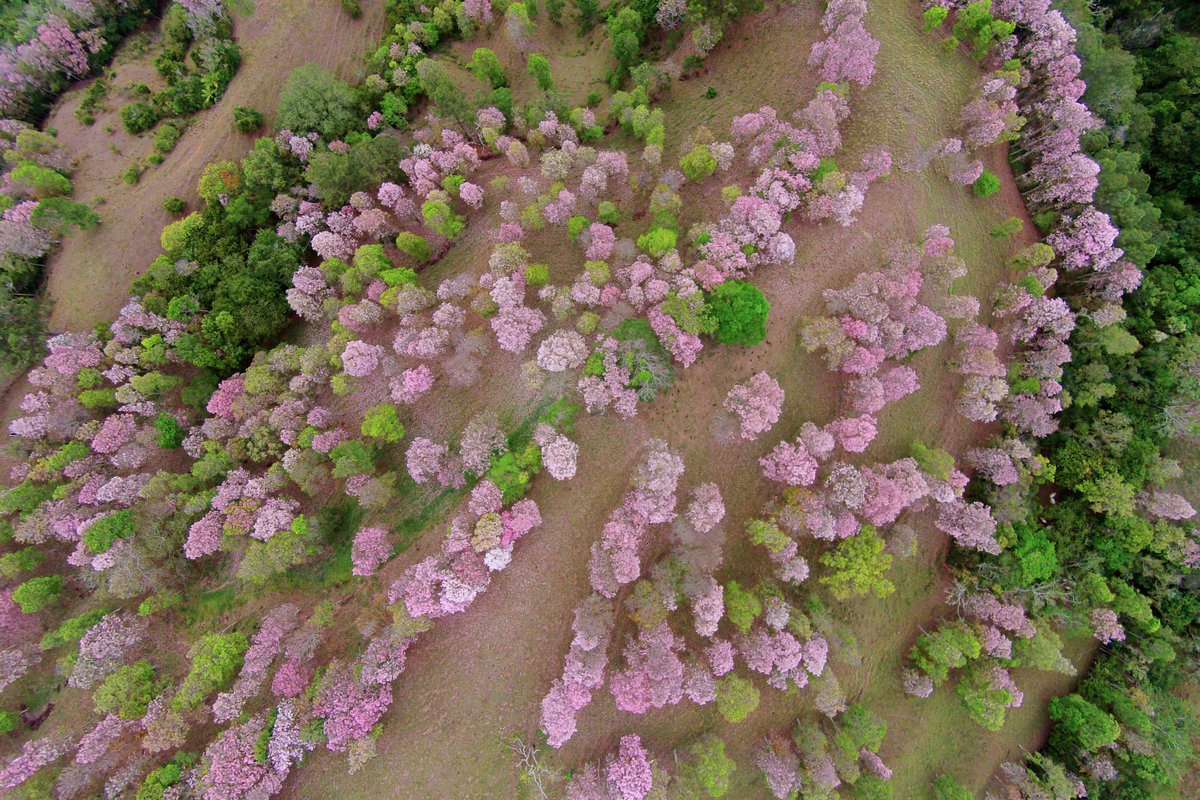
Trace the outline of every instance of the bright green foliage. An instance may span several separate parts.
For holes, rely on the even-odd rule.
[[[545,57],[537,53],[531,53],[528,58],[527,63],[527,70],[529,75],[533,77],[539,89],[546,92],[550,92],[554,89],[549,62]]]
[[[174,196],[164,199],[162,206],[164,211],[174,216],[182,214],[187,208],[186,201],[179,197]]]
[[[136,793],[135,800],[163,800],[167,789],[178,784],[183,777],[185,771],[193,765],[197,759],[196,754],[185,752],[179,752],[167,763],[153,770],[148,774]]]
[[[548,265],[541,263],[531,263],[524,269],[524,275],[526,282],[529,286],[538,287],[546,285],[549,279],[549,270]]]
[[[976,196],[981,198],[985,198],[995,193],[1000,187],[1000,180],[995,174],[985,169],[983,173],[976,179],[972,185],[973,191]]]
[[[20,716],[17,712],[11,711],[0,711],[0,736],[15,730],[20,721]]]
[[[859,534],[841,541],[835,550],[822,553],[821,562],[832,570],[831,574],[821,577],[819,583],[829,586],[835,598],[842,600],[874,594],[879,600],[885,598],[895,591],[895,585],[885,577],[894,557],[884,551],[886,544],[879,536],[874,526],[864,525]]]
[[[1044,529],[1030,530],[1023,527],[1018,531],[1018,542],[1014,552],[1020,564],[1021,579],[1024,586],[1032,586],[1041,582],[1050,580],[1059,574],[1059,568],[1055,545],[1047,536]]]
[[[941,774],[933,782],[934,800],[974,800],[974,795],[966,788],[961,785],[952,777],[946,774]]]
[[[419,264],[423,263],[431,257],[432,253],[429,243],[425,238],[410,232],[400,232],[396,238],[396,245],[398,249]]]
[[[508,85],[508,80],[503,68],[494,52],[487,48],[480,47],[474,50],[469,67],[476,77],[487,83],[494,89]]]
[[[39,646],[41,650],[49,650],[60,645],[79,641],[85,633],[98,623],[107,613],[104,609],[93,609],[66,620],[54,631],[44,635]]]
[[[708,295],[708,301],[713,315],[717,322],[715,337],[722,344],[756,345],[766,338],[766,322],[770,308],[770,303],[756,286],[746,281],[732,280],[721,284]]]
[[[57,603],[64,584],[62,576],[57,575],[33,578],[21,584],[13,591],[12,600],[17,603],[23,613],[29,614],[41,611]]]
[[[943,6],[932,6],[923,13],[924,26],[923,27],[924,32],[928,33],[940,27],[946,20],[948,16],[948,9]]]
[[[134,532],[133,514],[131,509],[123,509],[98,520],[89,526],[83,537],[84,543],[89,552],[96,554],[106,553],[115,541],[131,536]]]
[[[948,479],[955,466],[954,457],[944,449],[927,447],[922,442],[914,442],[911,448],[910,453],[922,471],[938,480],[944,480]]]
[[[338,478],[345,478],[360,474],[369,474],[374,471],[375,461],[375,453],[372,447],[357,439],[352,439],[340,443],[330,451],[330,457],[334,463],[333,475]],[[400,421],[396,420],[397,426]]]
[[[676,246],[677,236],[675,231],[667,228],[655,227],[637,239],[637,247],[655,258],[659,258]]]
[[[956,691],[971,719],[982,727],[993,732],[999,731],[1005,723],[1007,706],[1012,700],[1012,695],[1006,690],[992,686],[991,668],[981,667],[977,661],[974,666],[968,670],[956,687]]]
[[[246,635],[238,632],[223,634],[210,634],[203,637],[189,652],[192,665],[171,702],[171,708],[177,711],[186,711],[199,705],[214,691],[223,687],[231,681],[241,667],[244,654],[249,645]]]
[[[680,166],[687,179],[693,181],[699,181],[712,175],[718,166],[716,160],[706,146],[697,144],[691,151],[683,156],[680,161]]]
[[[251,107],[245,106],[236,106],[233,110],[233,118],[235,127],[240,133],[247,134],[253,133],[261,128],[264,121],[264,117],[262,113]]]
[[[1063,644],[1061,637],[1047,621],[1037,621],[1034,623],[1036,632],[1034,636],[1026,638],[1020,637],[1014,642],[1012,654],[1014,665],[1026,668],[1058,672],[1068,675],[1076,674],[1075,666],[1062,654]]]
[[[29,161],[21,163],[9,173],[9,179],[16,189],[21,192],[32,196],[36,199],[40,199],[71,194],[72,184],[68,178],[54,170]]]
[[[162,688],[155,680],[155,668],[145,659],[120,667],[106,678],[93,694],[93,701],[97,712],[101,714],[115,714],[122,719],[129,720],[138,719],[145,715],[147,707]]]
[[[155,427],[158,432],[157,442],[159,447],[166,449],[175,449],[180,447],[188,431],[182,426],[174,416],[166,412],[162,412],[155,418]]]
[[[391,443],[398,442],[404,435],[405,429],[403,424],[400,420],[395,406],[391,404],[380,404],[368,410],[365,415],[361,427],[361,431],[364,436],[384,442]]]
[[[953,29],[953,38],[960,41],[970,41],[972,45],[972,54],[978,60],[984,58],[995,44],[1007,38],[1015,29],[1015,25],[1010,22],[995,19],[991,13],[991,0],[978,0],[959,9]]]
[[[1052,734],[1056,738],[1065,738],[1084,750],[1094,751],[1113,743],[1121,732],[1120,724],[1112,715],[1104,711],[1078,694],[1071,694],[1066,696],[1053,698],[1049,706],[1049,716],[1056,724]]]
[[[530,481],[541,469],[541,452],[535,443],[531,442],[519,452],[511,450],[499,455],[493,455],[490,466],[485,477],[494,483],[502,491],[503,501],[506,505],[522,498],[527,490]]]
[[[713,314],[704,294],[698,291],[685,296],[672,292],[661,304],[662,310],[673,318],[680,329],[688,333],[703,334],[713,334],[717,329],[717,320]]]
[[[33,571],[41,562],[43,557],[41,551],[35,547],[27,547],[18,551],[7,553],[0,557],[0,578],[12,580],[24,572]]]
[[[606,30],[613,43],[613,53],[618,65],[618,76],[624,76],[638,63],[641,46],[645,38],[645,24],[640,14],[632,8],[623,7],[615,14],[609,17],[606,23]]]
[[[360,127],[363,115],[353,87],[337,79],[333,73],[313,63],[308,63],[293,70],[284,83],[279,101],[276,124],[278,128],[306,133],[314,130],[326,141],[339,139]]]
[[[887,723],[860,703],[851,704],[839,719],[839,729],[833,739],[833,743],[846,754],[856,757],[863,747],[872,752],[878,752],[887,733]]]
[[[744,633],[748,632],[756,619],[762,612],[762,607],[757,597],[751,592],[743,589],[737,581],[731,581],[725,585],[724,597],[726,616],[737,629]]]
[[[750,680],[742,678],[734,674],[729,674],[718,680],[716,703],[717,710],[728,723],[736,723],[741,721],[758,707],[760,699],[759,691]]]
[[[963,621],[957,620],[942,625],[934,632],[920,635],[910,654],[917,667],[930,677],[935,685],[940,685],[948,678],[949,670],[965,666],[969,661],[979,657],[981,650],[981,644],[977,634]]]
[[[726,756],[724,742],[714,735],[710,734],[699,739],[688,747],[686,759],[679,769],[678,778],[688,797],[701,798],[720,798],[725,796],[729,787],[729,776],[736,768],[736,763]]]
[[[137,609],[138,616],[145,617],[151,616],[156,613],[178,607],[182,604],[183,598],[179,592],[171,589],[165,589],[151,595],[141,602]]]
[[[425,201],[421,207],[422,217],[426,225],[433,229],[446,238],[452,240],[457,239],[465,229],[466,221],[463,217],[454,213],[448,202],[431,199]]]

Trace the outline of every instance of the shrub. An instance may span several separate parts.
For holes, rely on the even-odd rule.
[[[164,155],[172,151],[183,134],[184,128],[180,121],[163,121],[155,132],[154,141],[154,147],[157,153]]]
[[[178,197],[169,197],[163,200],[162,208],[169,214],[177,216],[185,212],[187,207],[186,201]]]
[[[353,19],[359,19],[362,15],[362,10],[359,0],[340,0],[341,8]]]
[[[985,198],[995,193],[1000,187],[1000,182],[998,177],[993,173],[985,169],[983,173],[973,182],[972,187],[975,195],[981,198]]]
[[[717,322],[715,337],[722,344],[756,345],[764,340],[766,335],[766,322],[770,308],[770,303],[758,288],[751,283],[732,279],[721,284],[707,296],[711,311]]]
[[[58,601],[64,585],[63,576],[57,575],[33,578],[19,585],[12,593],[12,600],[17,603],[23,613],[29,614],[36,613],[53,605]]]
[[[233,110],[233,117],[234,125],[237,131],[244,134],[250,134],[260,129],[264,121],[264,116],[260,111],[248,106],[236,106]]]
[[[115,714],[122,719],[129,720],[138,719],[145,715],[147,707],[158,693],[161,687],[155,683],[155,668],[145,659],[120,667],[107,677],[94,693],[93,700],[97,712],[103,714]]]
[[[6,734],[16,729],[17,726],[20,721],[20,716],[17,712],[9,711],[0,711],[0,735]]]
[[[210,634],[203,637],[191,650],[192,665],[171,702],[171,708],[177,711],[185,711],[197,706],[214,691],[224,686],[236,675],[242,664],[244,654],[249,644],[245,635],[239,632],[224,634]]]
[[[119,113],[124,129],[132,135],[139,135],[153,127],[159,118],[158,112],[150,104],[138,101],[127,104],[121,108]]]
[[[122,179],[124,183],[131,186],[136,185],[139,181],[144,170],[140,164],[135,162],[128,167],[122,174]]]
[[[731,673],[718,681],[716,702],[717,710],[725,720],[731,723],[738,723],[756,709],[760,699],[759,692],[752,682]]]
[[[943,774],[937,777],[933,783],[934,796],[935,800],[974,800],[974,795],[949,775]]]

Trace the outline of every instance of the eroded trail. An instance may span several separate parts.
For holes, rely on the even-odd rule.
[[[726,553],[737,552],[744,524],[769,496],[755,461],[780,437],[790,435],[807,419],[823,424],[835,415],[840,387],[817,356],[804,353],[795,336],[802,318],[822,311],[821,289],[845,286],[857,272],[878,268],[889,244],[914,241],[930,223],[948,224],[971,271],[963,288],[983,297],[1001,277],[1004,259],[1023,243],[992,240],[987,230],[1009,215],[1026,215],[1001,151],[989,153],[989,167],[1002,176],[1005,191],[984,204],[940,175],[899,173],[872,188],[860,221],[850,228],[789,224],[798,251],[792,267],[764,269],[755,278],[773,304],[767,341],[754,349],[711,349],[633,422],[581,415],[576,432],[581,449],[579,474],[566,485],[540,479],[530,495],[542,507],[543,525],[519,545],[513,563],[467,613],[442,620],[411,652],[374,758],[358,774],[346,776],[344,759],[314,752],[286,790],[293,798],[496,798],[512,796],[516,783],[515,759],[505,746],[515,733],[529,739],[537,727],[539,700],[559,673],[570,638],[571,610],[587,593],[587,551],[625,490],[641,447],[648,438],[663,438],[682,452],[687,466],[684,485],[716,480],[726,500]],[[880,752],[896,770],[896,797],[922,797],[932,776],[956,759],[969,760],[977,789],[997,764],[1038,743],[1046,696],[1062,691],[1069,678],[1019,675],[1027,699],[999,735],[988,734],[969,720],[950,688],[923,704],[900,694],[898,665],[919,629],[943,613],[941,562],[946,539],[919,517],[920,552],[892,570],[898,591],[886,601],[865,601],[840,608],[858,640],[861,663],[832,662],[850,696],[870,685],[865,701],[886,718],[893,732]],[[917,4],[905,0],[873,1],[868,26],[882,43],[874,85],[856,96],[847,134],[852,157],[884,144],[898,156],[953,132],[977,68],[945,57],[919,32]],[[807,2],[759,14],[730,29],[698,80],[676,85],[662,101],[668,125],[667,159],[695,125],[705,124],[720,138],[734,115],[770,104],[789,114],[818,82],[797,58],[817,35],[818,4]],[[945,370],[945,346],[921,353],[913,362],[925,388],[886,410],[868,459],[900,458],[916,439],[960,453],[985,431],[952,413],[955,378]],[[554,761],[573,767],[613,747],[620,735],[636,731],[659,757],[721,720],[712,707],[678,706],[638,717],[617,713],[605,690],[579,718],[579,732]],[[714,438],[714,422],[729,387],[764,369],[777,377],[787,392],[783,421],[760,442],[724,444]],[[766,730],[788,729],[809,698],[767,691],[759,710],[737,726],[720,727],[738,767],[729,796],[752,799],[769,796],[752,765],[752,751]],[[518,359],[495,357],[469,405],[513,411],[505,392],[517,379]],[[460,266],[478,270],[487,248],[475,229],[463,243],[428,277],[433,281]],[[710,198],[684,214],[714,217],[720,208],[714,181]],[[401,562],[410,563],[442,535],[437,527]],[[700,98],[706,84],[718,89],[716,101]],[[457,399],[447,417],[466,417]],[[388,580],[404,567],[393,562]]]

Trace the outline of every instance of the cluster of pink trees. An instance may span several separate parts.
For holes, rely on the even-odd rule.
[[[828,734],[815,722],[799,721],[791,738],[774,732],[764,738],[755,754],[755,761],[773,795],[781,800],[793,797],[803,787],[808,791],[820,792],[820,796],[837,796],[836,789],[844,784],[853,784],[861,787],[869,782],[876,785],[890,780],[893,773],[878,754],[886,730],[873,715],[861,706],[856,705],[840,718],[832,721],[832,730]]]
[[[1019,151],[1028,166],[1021,179],[1028,201],[1036,207],[1061,212],[1064,221],[1047,239],[1066,271],[1079,273],[1089,289],[1088,312],[1100,325],[1119,319],[1120,298],[1140,284],[1141,272],[1123,258],[1124,252],[1114,244],[1118,233],[1108,216],[1091,205],[1098,182],[1099,166],[1082,152],[1080,135],[1098,124],[1080,99],[1087,85],[1079,78],[1081,63],[1075,52],[1076,31],[1047,0],[1010,0],[996,3],[992,13],[1017,23],[1025,33],[1017,52],[1030,78],[1017,99],[1029,123],[1022,131]]]
[[[64,82],[82,77],[89,72],[89,59],[106,44],[100,33],[107,19],[125,13],[127,4],[119,0],[93,0],[87,3],[71,4],[78,9],[77,13],[65,13],[65,8],[46,17],[29,40],[17,44],[5,43],[0,49],[0,73],[4,79],[0,88],[0,116],[17,116],[27,111],[30,104]]]

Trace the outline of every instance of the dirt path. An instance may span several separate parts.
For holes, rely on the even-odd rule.
[[[768,496],[755,462],[773,440],[810,419],[824,423],[836,412],[837,387],[816,357],[802,353],[794,335],[802,317],[820,311],[820,289],[844,286],[857,271],[876,268],[892,241],[913,241],[924,227],[937,221],[950,225],[971,268],[968,288],[981,294],[996,282],[1012,245],[989,238],[987,230],[1010,214],[1025,215],[1001,152],[995,152],[989,165],[1006,180],[1006,192],[983,204],[939,176],[900,175],[871,189],[861,222],[849,229],[790,225],[798,250],[795,266],[760,273],[757,280],[773,303],[767,343],[750,350],[724,348],[708,353],[632,423],[597,417],[580,419],[580,473],[566,485],[540,480],[531,494],[542,509],[544,525],[520,544],[513,563],[467,613],[445,620],[412,651],[377,748],[380,755],[356,775],[346,776],[344,760],[315,752],[286,791],[288,797],[487,799],[513,796],[516,784],[514,759],[504,746],[514,733],[529,738],[536,730],[539,700],[560,671],[570,636],[570,611],[587,592],[586,555],[611,508],[620,500],[642,443],[659,436],[682,450],[688,468],[684,485],[715,479],[726,497],[728,516],[724,527],[732,541]],[[942,690],[931,707],[898,700],[897,664],[922,625],[941,614],[943,537],[923,524],[920,555],[894,569],[898,590],[887,602],[862,602],[839,610],[861,643],[862,663],[834,665],[848,691],[870,685],[868,700],[894,727],[882,754],[897,770],[896,797],[919,797],[950,754],[969,759],[980,784],[998,763],[1039,740],[1045,695],[1062,691],[1068,682],[1054,678],[1028,681],[1026,706],[1001,735],[990,736],[968,721],[951,688]],[[847,138],[852,153],[885,142],[899,155],[916,144],[927,144],[952,130],[970,90],[971,67],[946,60],[919,32],[917,7],[906,0],[873,2],[868,24],[883,42],[876,83],[856,98]],[[671,149],[698,123],[722,136],[732,116],[768,102],[790,111],[817,83],[796,60],[815,34],[818,5],[807,2],[766,13],[729,32],[699,80],[677,87],[665,101]],[[984,432],[944,410],[953,393],[944,348],[913,359],[927,388],[883,414],[884,435],[867,453],[873,459],[899,457],[916,438],[958,452]],[[579,733],[554,761],[572,767],[609,749],[624,732],[639,732],[658,757],[720,721],[714,710],[685,704],[641,717],[618,715],[606,691],[580,716]],[[762,442],[721,445],[711,431],[727,388],[763,368],[779,378],[788,393],[783,422]],[[737,727],[720,726],[739,768],[730,797],[767,797],[751,763],[751,751],[766,730],[787,728],[808,700],[766,691],[761,709]],[[519,364],[511,357],[493,360],[497,380],[511,383]],[[438,269],[480,261],[479,243],[471,242],[472,258],[450,257]],[[926,714],[945,724],[919,735]],[[717,101],[698,97],[706,84],[718,88]]]
[[[241,67],[218,105],[192,117],[193,123],[163,163],[147,171],[136,186],[127,186],[120,177],[132,162],[152,152],[152,134],[137,138],[123,133],[117,112],[123,101],[114,93],[93,126],[83,127],[72,115],[82,97],[82,85],[63,97],[46,123],[57,130],[64,145],[79,158],[74,180],[76,200],[91,203],[102,196],[105,202],[97,208],[103,223],[93,231],[71,235],[47,266],[47,296],[52,305],[50,330],[85,330],[97,323],[111,320],[125,301],[131,281],[160,253],[159,233],[171,219],[160,207],[165,198],[179,195],[194,204],[196,184],[205,166],[212,161],[240,158],[252,143],[252,137],[237,133],[232,126],[232,109],[240,104],[254,107],[266,113],[269,127],[273,120],[281,83],[292,69],[312,60],[348,78],[355,76],[362,58],[380,39],[385,28],[383,0],[363,0],[364,17],[353,21],[335,2],[310,3],[303,0],[258,0],[254,16],[236,19],[235,35],[244,55]],[[118,61],[114,90],[134,80],[150,80],[153,50],[137,58]],[[104,133],[105,126],[113,126],[115,133]]]

